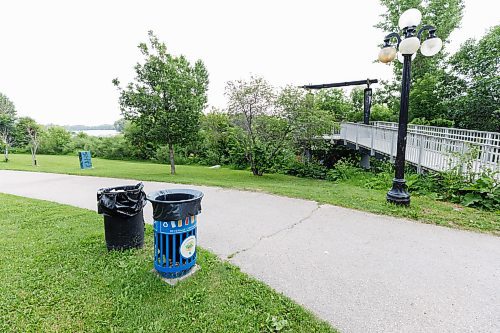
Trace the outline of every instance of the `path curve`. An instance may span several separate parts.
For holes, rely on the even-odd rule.
[[[500,237],[435,226],[328,205],[319,205],[315,202],[260,193],[201,186],[192,186],[155,182],[144,182],[146,192],[168,188],[194,188],[205,192],[199,226],[200,245],[239,266],[242,270],[285,294],[344,332],[500,332]],[[96,192],[98,188],[132,184],[138,181],[106,178],[0,170],[0,192],[63,203],[92,210],[96,210]],[[148,203],[144,216],[151,222],[151,207]]]

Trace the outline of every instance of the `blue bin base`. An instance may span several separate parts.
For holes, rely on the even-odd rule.
[[[199,270],[202,268],[197,264],[196,263],[188,272],[188,273],[180,277],[174,278],[167,278],[163,276],[157,271],[153,268],[151,272],[158,276],[162,281],[172,286],[174,286],[181,281],[187,279],[193,275]]]
[[[197,244],[196,234],[197,216],[190,216],[182,220],[174,221],[154,221],[154,269],[163,277],[169,279],[178,278],[188,274],[195,264],[197,255],[196,250],[196,242]]]

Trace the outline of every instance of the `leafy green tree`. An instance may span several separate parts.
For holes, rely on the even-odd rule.
[[[122,113],[126,119],[136,124],[149,141],[157,145],[167,145],[169,150],[171,173],[175,175],[174,144],[187,144],[199,130],[200,117],[207,101],[208,72],[200,59],[192,66],[184,56],[174,56],[168,53],[165,44],[159,41],[152,31],[148,31],[149,44],[141,43],[139,48],[144,57],[144,62],[135,66],[136,75],[135,80],[122,89],[117,78],[112,81],[120,90],[120,97],[119,101]]]
[[[0,114],[8,115],[12,117],[16,117],[16,111],[14,103],[5,95],[0,92]]]
[[[14,136],[13,134],[15,127],[15,118],[8,114],[4,114],[0,113],[0,147],[3,147],[4,153],[4,158],[5,162],[9,162],[9,149],[12,144],[14,140]]]
[[[3,147],[4,153],[4,158],[7,163],[9,159],[9,149],[12,144],[14,140],[14,134],[13,134],[15,127],[16,110],[14,104],[4,94],[0,93],[0,146]]]
[[[135,148],[132,153],[131,157],[139,159],[148,160],[154,158],[156,151],[159,147],[154,138],[152,138],[150,133],[147,128],[142,129],[143,124],[139,122],[126,121],[123,131],[124,138],[130,145],[130,146]]]
[[[336,122],[346,121],[350,121],[354,120],[356,113],[354,109],[353,104],[345,95],[344,91],[341,89],[323,89],[316,93],[315,99],[315,109],[322,110],[330,112]]]
[[[239,153],[232,148],[237,147],[238,135],[236,129],[232,124],[229,115],[221,112],[213,108],[209,113],[203,116],[200,135],[203,137],[204,145],[204,155],[205,163],[212,164],[220,164],[231,163],[231,154],[236,154]]]
[[[420,10],[422,14],[422,23],[436,27],[438,36],[442,39],[444,44],[448,43],[450,34],[459,27],[463,14],[464,4],[462,0],[380,0],[381,5],[386,8],[386,12],[381,15],[381,21],[374,26],[386,33],[395,32],[400,32],[398,21],[402,13],[408,9],[412,8],[416,8]],[[419,54],[412,63],[412,83],[427,74],[436,70],[446,57],[446,53],[443,51],[432,57],[426,57]],[[394,61],[394,72],[397,82],[400,82],[402,70],[402,64],[398,61]]]
[[[125,127],[127,121],[123,118],[120,119],[114,122],[113,126],[115,130],[121,133],[122,133]]]
[[[452,69],[451,73],[455,81],[452,87],[455,94],[448,101],[449,118],[453,119],[458,126],[464,128],[488,131],[500,131],[500,25],[491,28],[489,32],[480,40],[469,39],[462,45],[458,52],[451,57],[450,62]]]
[[[364,110],[364,88],[356,87],[351,90],[350,95],[350,99],[353,107],[353,111],[357,113],[363,114]]]
[[[242,135],[241,139],[245,154],[253,174],[258,176],[262,176],[264,172],[269,171],[283,151],[288,138],[289,128],[287,120],[281,109],[275,107],[275,100],[276,98],[274,90],[263,78],[251,76],[249,80],[241,80],[228,82],[226,86],[226,95],[229,99],[228,110],[236,126],[239,126],[242,130]]]
[[[449,42],[449,36],[460,25],[464,7],[463,0],[380,0],[381,5],[386,8],[386,12],[381,15],[381,21],[375,26],[385,33],[396,32],[401,32],[398,26],[398,20],[402,13],[408,9],[413,8],[419,9],[422,14],[422,23],[437,27],[437,33],[445,45]],[[447,81],[443,75],[443,71],[446,66],[446,58],[447,54],[444,50],[432,57],[426,57],[418,54],[412,63],[411,76],[412,87],[409,103],[410,119],[417,117],[427,117],[431,119],[435,117],[444,117],[445,108],[443,104],[443,89],[435,87]],[[378,91],[381,99],[391,110],[399,112],[399,92],[401,88],[402,64],[397,60],[393,62],[394,80],[390,82],[382,82],[382,89]],[[423,33],[425,38],[427,33]]]
[[[34,166],[38,166],[37,158],[36,156],[44,130],[34,119],[27,117],[23,117],[18,120],[16,127],[16,143],[23,144],[29,148],[32,156],[32,161]]]
[[[373,104],[371,108],[371,113],[370,117],[371,121],[385,121],[394,122],[398,120],[398,114],[385,105],[381,104]]]
[[[418,118],[424,118],[428,119],[441,118],[446,116],[447,109],[443,101],[443,95],[442,97],[443,90],[441,86],[444,82],[445,71],[441,70],[437,70],[431,73],[426,73],[415,81],[410,92],[409,107],[409,119]]]
[[[67,154],[71,149],[71,135],[69,131],[62,127],[58,126],[52,126],[47,129],[43,134],[41,138],[40,149],[41,154]]]
[[[327,143],[322,137],[331,133],[334,125],[334,117],[330,111],[318,109],[315,100],[315,95],[309,92],[307,93],[302,89],[289,86],[282,89],[277,99],[277,104],[282,110],[289,124],[289,129],[292,141],[296,149],[300,150],[304,160],[307,162],[311,162],[311,155],[313,148],[318,150],[327,148]]]

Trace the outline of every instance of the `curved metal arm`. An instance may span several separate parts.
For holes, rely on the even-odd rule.
[[[397,40],[397,46],[398,48],[401,41],[401,36],[397,33],[393,32],[385,36],[384,41],[384,46],[382,47],[386,47],[391,46],[390,41],[392,38],[396,38]]]
[[[425,31],[429,31],[429,37],[427,38],[432,38],[436,37],[436,30],[437,30],[434,26],[428,25],[426,25],[419,29],[419,30],[417,34],[418,39],[420,40],[421,38],[422,33]]]

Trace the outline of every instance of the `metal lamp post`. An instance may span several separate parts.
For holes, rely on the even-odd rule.
[[[387,201],[395,204],[404,205],[410,205],[410,195],[407,190],[404,177],[405,157],[407,135],[408,113],[411,67],[411,62],[419,48],[424,56],[432,56],[438,53],[442,47],[442,42],[440,38],[436,37],[436,28],[429,25],[424,25],[417,31],[417,27],[420,23],[421,19],[421,14],[419,10],[415,9],[409,9],[402,14],[399,20],[399,28],[402,29],[403,34],[393,33],[388,34],[384,39],[384,46],[380,51],[378,59],[384,63],[388,63],[395,59],[397,54],[397,48],[403,59],[402,85],[401,89],[400,108],[396,158],[395,161],[395,175],[392,188],[387,194]],[[428,30],[428,37],[421,43],[422,34]]]

